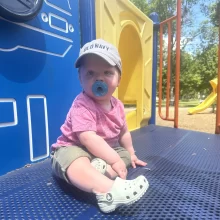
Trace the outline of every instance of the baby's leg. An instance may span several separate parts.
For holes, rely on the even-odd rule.
[[[119,175],[112,169],[110,165],[107,165],[107,169],[105,175],[109,178],[113,180]]]
[[[68,168],[66,173],[68,178],[70,182],[78,188],[84,191],[88,192],[99,193],[103,193],[107,192],[112,188],[113,182],[113,181],[108,178],[100,173],[93,167],[91,165],[90,160],[86,157],[81,157],[74,161]]]
[[[82,190],[87,192],[91,192],[95,193],[99,206],[102,211],[107,213],[113,211],[118,207],[122,205],[128,205],[134,203],[142,197],[146,191],[149,185],[145,177],[141,176],[133,180],[125,180],[118,178],[114,181],[105,176],[95,169],[91,164],[91,154],[84,149],[76,146],[70,146],[68,147],[61,147],[52,152],[51,157],[52,155],[52,169],[56,175],[77,187]]]
[[[130,154],[125,148],[121,147],[118,147],[114,148],[117,153],[118,153],[120,157],[124,162],[127,168],[131,166],[131,158]],[[112,166],[108,165],[107,166],[106,176],[110,178],[110,179],[114,179],[119,175],[110,167]]]
[[[64,146],[59,148],[52,152],[52,169],[55,174],[59,177],[65,180],[69,183],[74,185],[84,191],[89,192],[97,192],[101,193],[109,191],[113,185],[113,181],[108,178],[100,173],[93,167],[91,166],[90,159],[92,158],[90,153],[84,148],[76,146]]]

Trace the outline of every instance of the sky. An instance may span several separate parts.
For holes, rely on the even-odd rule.
[[[199,27],[199,26],[202,22],[202,21],[206,20],[206,18],[202,12],[201,11],[200,5],[198,4],[194,6],[192,10],[193,10],[193,15],[194,13],[195,17],[193,21],[193,28],[195,28],[195,29]],[[199,36],[195,38],[194,38],[192,42],[188,43],[188,44],[185,49],[189,52],[193,52],[194,49],[196,45],[200,43],[200,41]]]
[[[195,17],[193,21],[193,26],[191,27],[195,28],[195,29],[199,27],[200,23],[206,19],[206,18],[201,11],[199,4],[198,4],[193,7],[193,14],[195,14]],[[199,37],[195,37],[192,42],[189,42],[185,48],[186,51],[190,53],[193,53],[194,49],[200,42],[200,41]],[[183,33],[183,30],[182,29],[181,36],[181,41],[185,41],[187,37],[187,35],[188,34]],[[167,45],[167,36],[164,36],[165,45]],[[189,28],[185,28],[184,31],[185,32],[187,33],[187,29]],[[190,32],[190,27],[189,30]],[[189,34],[188,36],[190,36]]]
[[[202,12],[199,4],[197,4],[191,9],[193,10],[193,14],[195,15],[193,22],[193,27],[194,29],[198,28],[201,23],[205,20],[207,20],[207,19],[203,13]],[[188,43],[188,44],[185,49],[190,53],[192,53],[198,44],[200,44],[200,40],[199,36],[195,38],[194,38],[192,42]],[[208,5],[212,2],[214,2],[214,0],[206,0],[205,4],[206,3]]]
[[[204,20],[208,20],[202,12],[200,6],[200,4],[196,4],[192,9],[194,17],[193,20],[192,26],[187,28],[185,25],[183,30],[182,28],[181,35],[181,40],[183,43],[186,39],[186,38],[191,36],[192,35],[186,33],[193,29],[195,30],[200,27],[200,25]],[[195,38],[190,42],[189,42],[185,48],[185,50],[189,53],[193,54],[194,50],[200,47],[197,46],[200,45],[201,39],[200,41],[200,36],[198,36]],[[167,36],[164,36],[164,42],[166,46],[167,44]],[[213,2],[214,0],[205,0],[206,2],[206,4],[208,4],[212,1]]]

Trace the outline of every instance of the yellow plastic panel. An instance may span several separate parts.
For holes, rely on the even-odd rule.
[[[122,79],[119,87],[113,95],[117,97],[127,106],[132,106],[133,110],[128,112],[126,115],[128,126],[131,131],[147,124],[149,119],[151,116],[151,107],[152,75],[152,55],[153,25],[152,21],[139,10],[128,0],[96,0],[96,37],[101,38],[110,42],[118,48],[122,59]]]
[[[212,80],[211,79],[210,83],[213,89],[214,92],[217,88],[218,83],[218,79],[216,78]]]

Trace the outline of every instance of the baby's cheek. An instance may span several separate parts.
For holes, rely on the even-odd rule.
[[[86,82],[84,85],[84,88],[89,91],[91,90],[92,86],[90,82]]]

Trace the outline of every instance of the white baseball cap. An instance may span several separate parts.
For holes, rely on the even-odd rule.
[[[79,56],[76,61],[75,63],[75,67],[78,68],[80,67],[80,63],[82,58],[86,55],[90,54],[94,54],[102,58],[106,61],[112,66],[117,66],[120,71],[121,72],[122,72],[122,68],[121,59],[118,51],[116,47],[113,45],[101,39],[98,39],[94,40],[85,44],[80,50]]]

